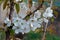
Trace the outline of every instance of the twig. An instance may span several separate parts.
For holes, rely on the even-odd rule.
[[[47,27],[48,23],[46,23],[44,33],[42,39],[43,40],[45,40],[46,33],[47,31]]]

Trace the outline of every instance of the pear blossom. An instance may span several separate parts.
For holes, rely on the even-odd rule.
[[[24,29],[24,33],[26,33],[30,32],[31,28],[30,30],[29,24],[28,26],[27,23]]]
[[[42,27],[41,26],[39,22],[35,21],[36,22],[31,22],[30,26],[31,24],[31,30],[34,31],[38,28]]]
[[[11,29],[15,30],[15,32],[17,35],[20,31],[20,27],[18,26],[13,26],[13,28]]]
[[[18,26],[17,27],[15,26],[12,28],[15,29],[15,33],[20,33],[18,32],[24,33],[26,33],[30,32],[30,28],[29,25],[26,24]]]
[[[33,21],[37,21],[37,18],[33,17],[32,16],[29,20],[30,22]]]
[[[19,16],[23,19],[27,14],[26,15],[27,11],[28,9],[29,11],[29,9],[26,4],[27,3],[22,2],[21,4],[20,2],[20,6],[21,8],[20,9]]]
[[[23,0],[16,0],[16,2],[21,1]]]
[[[16,26],[18,26],[20,22],[18,21],[22,20],[18,17],[13,17],[12,19],[12,23]]]
[[[37,5],[35,1],[32,2],[31,12],[32,12],[36,9],[36,5]]]
[[[43,12],[43,16],[46,17],[44,18],[51,17],[53,16],[52,12],[53,14],[53,9],[52,11],[51,7],[48,7],[44,13]]]
[[[18,28],[17,30],[16,28],[15,33],[18,34],[20,30]]]
[[[39,18],[38,21],[41,25],[43,21],[43,18]]]
[[[6,25],[7,27],[11,26],[11,22],[7,16],[6,19],[4,21],[5,24],[8,24]]]
[[[35,1],[32,2],[33,4],[34,7],[36,2]]]
[[[16,0],[17,3],[19,0]]]
[[[14,30],[15,28],[15,33],[20,33],[18,32],[27,33],[30,31],[30,28],[26,21],[21,19],[22,20],[19,20],[13,23],[15,24],[13,27]],[[18,26],[18,30],[17,28]]]
[[[32,17],[32,15],[31,15],[29,20],[27,21],[22,19],[26,16],[27,16],[27,11],[30,11],[31,10],[32,13],[36,8],[35,5],[36,7],[36,2],[33,2],[33,4],[31,8],[32,9],[29,9],[29,8],[25,2],[21,2],[23,3],[20,3],[20,11],[18,15],[15,11],[15,14],[13,14],[12,19],[12,21],[9,20],[9,18],[6,18],[4,21],[4,23],[8,24],[6,26],[10,27],[12,24],[10,23],[13,23],[14,24],[12,28],[12,29],[16,31],[15,32],[17,35],[20,31],[22,34],[30,32],[31,30],[34,31],[38,28],[40,28],[43,22],[48,23],[50,21],[46,18],[51,18],[53,16],[52,12],[53,14],[53,9],[52,11],[51,7],[48,7],[43,14],[42,12],[41,14],[40,10],[37,10]],[[42,14],[43,17],[41,17]],[[17,1],[19,0],[15,0]]]
[[[8,23],[10,21],[8,17],[6,17],[4,21],[4,23]]]
[[[28,23],[24,20],[21,20],[20,24],[21,22],[20,27],[21,25],[20,29],[24,31],[21,33],[25,32],[23,33],[28,33],[30,30],[29,24],[26,24]]]
[[[31,30],[34,31],[38,28],[37,27],[33,27],[35,26],[31,23]]]
[[[48,23],[48,19],[44,18],[43,19],[45,23]]]
[[[27,6],[25,2],[24,2],[20,3],[21,10],[22,9],[26,9],[27,11]]]
[[[35,18],[40,18],[41,16],[41,12],[38,10],[37,10],[34,15]]]

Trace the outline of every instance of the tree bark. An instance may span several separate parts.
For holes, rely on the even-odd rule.
[[[12,14],[14,11],[14,0],[10,0],[10,8],[9,19],[12,20]],[[6,34],[6,40],[10,40],[10,30],[8,29],[12,29],[12,26],[11,26],[7,29]]]

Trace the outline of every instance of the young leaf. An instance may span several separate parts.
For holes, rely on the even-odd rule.
[[[19,4],[15,4],[15,8],[17,13],[19,13],[20,9],[20,8]]]
[[[5,32],[6,31],[0,30],[0,40],[5,40],[6,37]]]
[[[14,36],[14,30],[10,29],[10,35],[13,36]]]
[[[30,9],[32,6],[32,0],[28,0],[28,5]]]
[[[3,4],[3,10],[6,8],[8,0],[5,0]]]
[[[0,0],[0,4],[1,4],[3,0]]]

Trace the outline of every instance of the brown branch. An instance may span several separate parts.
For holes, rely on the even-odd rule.
[[[45,40],[47,29],[48,22],[47,24],[46,22],[44,33],[42,39],[43,40]]]
[[[12,18],[12,14],[14,10],[14,0],[10,0],[10,10],[9,17],[10,21]],[[7,30],[6,33],[6,40],[10,40],[10,30],[8,30],[11,29],[12,29],[11,25]]]
[[[12,17],[12,14],[14,10],[14,1],[12,0],[10,0],[10,10],[9,19],[13,18]]]

